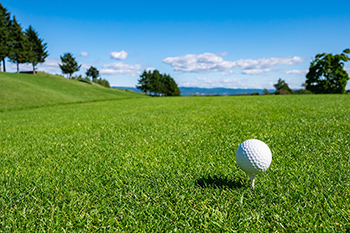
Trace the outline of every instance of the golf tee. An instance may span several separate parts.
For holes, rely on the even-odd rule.
[[[251,182],[251,186],[254,191],[254,184],[256,175],[254,174],[249,174],[250,180]]]

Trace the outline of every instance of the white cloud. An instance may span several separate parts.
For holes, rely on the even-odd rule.
[[[168,57],[163,60],[164,63],[168,64],[174,68],[174,70],[179,71],[201,73],[223,71],[239,68],[244,69],[255,69],[268,68],[273,66],[282,65],[294,65],[304,61],[304,59],[296,56],[291,58],[280,58],[276,57],[266,58],[260,58],[255,60],[249,59],[243,59],[236,61],[224,61],[222,57],[218,55],[211,53],[205,53],[201,54],[190,54],[182,56],[176,57]]]
[[[249,59],[242,59],[235,62],[237,66],[243,69],[257,69],[266,68],[279,65],[295,65],[300,63],[304,61],[304,59],[300,57],[295,56],[291,58],[276,57],[266,58],[260,58],[255,60]]]
[[[184,56],[176,57],[168,57],[163,60],[164,63],[168,64],[173,67],[177,71],[193,72],[200,73],[208,72],[223,71],[234,67],[234,63],[230,62],[224,61],[222,57],[211,53],[206,53],[202,54],[189,54]]]
[[[11,63],[7,62],[6,64],[5,62],[6,67],[6,71],[9,72],[17,72],[17,64],[13,63]],[[19,70],[22,71],[32,71],[33,69],[32,65],[27,63],[21,64],[19,64]],[[1,60],[1,70],[3,69],[2,62]]]
[[[45,62],[43,63],[38,64],[36,67],[36,71],[43,71],[48,73],[57,74],[61,74],[61,68],[60,70],[58,63],[59,65],[61,63],[60,59],[57,59],[47,58]],[[32,71],[33,69],[32,64],[26,63],[24,64],[20,64],[19,67],[20,71]],[[13,63],[6,63],[6,68],[8,72],[16,72],[17,70],[17,65]]]
[[[241,82],[240,80],[234,79],[219,79],[205,78],[199,77],[195,79],[197,80],[183,82],[179,82],[179,86],[186,87],[194,87],[192,86],[204,88],[221,87],[230,87],[234,88],[234,86],[240,86]],[[232,85],[227,85],[230,84]]]
[[[234,71],[232,70],[228,70],[227,72],[223,72],[222,75],[224,76],[228,76],[234,74]]]
[[[306,75],[307,74],[309,70],[291,70],[284,72],[287,74],[293,74],[302,75]]]
[[[92,66],[88,64],[83,64],[85,63],[81,64],[81,68],[86,69],[88,69]]]
[[[127,64],[120,62],[116,62],[118,63],[107,64],[102,67],[104,68],[100,70],[101,75],[102,74],[109,75],[128,75],[133,76],[141,74],[141,70],[142,66],[138,64],[134,65]]]
[[[79,54],[81,54],[81,56],[86,57],[88,56],[88,53],[83,51]]]
[[[59,64],[62,62],[60,61],[62,60],[58,59],[47,58],[45,62],[41,64],[38,65],[38,69],[39,71],[43,71],[49,73],[53,73],[60,74],[61,72],[61,68],[60,70]]]
[[[269,69],[245,69],[247,70],[242,70],[242,74],[253,75],[259,75],[271,72],[273,70]]]
[[[146,68],[147,73],[149,71],[153,72],[153,71],[157,69],[153,67],[150,67]]]
[[[126,51],[122,50],[123,51],[117,52],[115,51],[110,53],[111,57],[114,59],[121,60],[125,60],[127,58],[128,54]]]

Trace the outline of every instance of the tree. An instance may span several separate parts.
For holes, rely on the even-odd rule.
[[[153,95],[175,96],[180,96],[180,91],[176,83],[173,78],[172,79],[170,75],[162,74],[157,70],[152,71],[154,72],[150,71],[146,72],[146,71],[143,72],[138,81],[139,85],[135,86],[146,94],[148,92],[155,94]]]
[[[48,55],[47,48],[47,43],[43,43],[43,40],[39,38],[39,36],[37,32],[31,27],[33,26],[29,26],[29,27],[25,32],[25,34],[28,40],[28,54],[29,58],[28,62],[32,63],[33,69],[33,73],[35,76],[36,65],[44,62]]]
[[[304,88],[297,90],[295,90],[294,93],[297,94],[311,94],[311,91],[305,89],[306,87],[306,83],[302,83],[302,85],[300,85]]]
[[[328,55],[327,53],[317,54],[310,64],[309,71],[306,76],[306,89],[314,93],[338,93],[345,94],[345,88],[349,79],[349,75],[344,69],[344,63],[350,59],[349,55],[346,55],[350,53],[350,49],[345,49],[342,54],[338,54],[334,55],[330,53]]]
[[[96,82],[101,85],[105,87],[110,88],[110,85],[108,81],[104,79],[100,78],[99,79],[98,78]]]
[[[19,64],[23,63],[27,63],[29,60],[28,44],[29,45],[27,38],[22,30],[22,28],[18,22],[17,21],[15,17],[14,16],[11,22],[10,28],[10,32],[11,42],[9,50],[9,57],[12,62],[17,64],[17,73],[19,73]]]
[[[146,69],[140,76],[140,80],[139,78],[138,83],[140,85],[136,86],[136,87],[146,94],[147,94],[147,93],[150,89],[151,88],[150,85],[150,78],[152,75],[151,71],[147,72],[146,73]]]
[[[80,70],[81,65],[78,65],[77,61],[76,61],[74,56],[70,53],[66,53],[62,56],[60,56],[60,57],[62,64],[59,64],[59,66],[61,69],[63,74],[68,74],[68,78],[71,79],[73,73]]]
[[[162,90],[161,75],[158,70],[154,70],[152,76],[150,77],[150,81],[151,87],[150,92],[152,92],[157,95],[160,94],[161,94]]]
[[[163,92],[165,96],[180,96],[180,91],[176,83],[173,78],[170,77],[170,75],[166,75],[164,74],[162,78],[163,80]]]
[[[5,58],[9,56],[10,32],[10,21],[11,23],[10,17],[10,13],[6,11],[8,10],[7,9],[3,7],[1,3],[0,4],[0,69],[1,67],[1,60],[3,63],[3,71],[6,72],[5,62]]]
[[[280,78],[276,84],[274,84],[274,86],[276,90],[275,94],[292,94],[294,93],[292,89],[290,89],[288,85],[284,80],[281,79]]]
[[[86,75],[86,76],[91,77],[91,81],[94,82],[96,82],[98,77],[99,77],[99,71],[94,67],[92,66],[87,70]]]
[[[270,95],[271,94],[268,89],[265,88],[263,91],[264,93],[264,95]]]

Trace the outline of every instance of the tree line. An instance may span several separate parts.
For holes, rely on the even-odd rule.
[[[169,75],[165,74],[160,74],[159,70],[149,71],[147,72],[146,70],[140,75],[140,79],[138,80],[138,84],[136,87],[146,94],[148,94],[156,96],[180,96],[180,90],[177,85],[173,78]]]
[[[9,58],[9,60],[17,65],[17,73],[19,73],[19,64],[28,63],[32,64],[33,68],[33,73],[35,75],[36,67],[39,63],[43,63],[49,54],[47,50],[47,43],[43,43],[43,39],[39,38],[39,34],[34,29],[31,25],[24,31],[14,15],[11,19],[11,14],[0,3],[0,65],[1,67],[1,60],[3,64],[3,71],[6,72],[5,58]]]

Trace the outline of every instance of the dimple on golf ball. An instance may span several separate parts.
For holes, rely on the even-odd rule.
[[[245,172],[249,175],[255,175],[265,171],[269,168],[272,160],[272,155],[270,150],[268,146],[263,142],[259,140],[255,139],[249,139],[240,144],[236,152],[236,161],[239,167]]]

